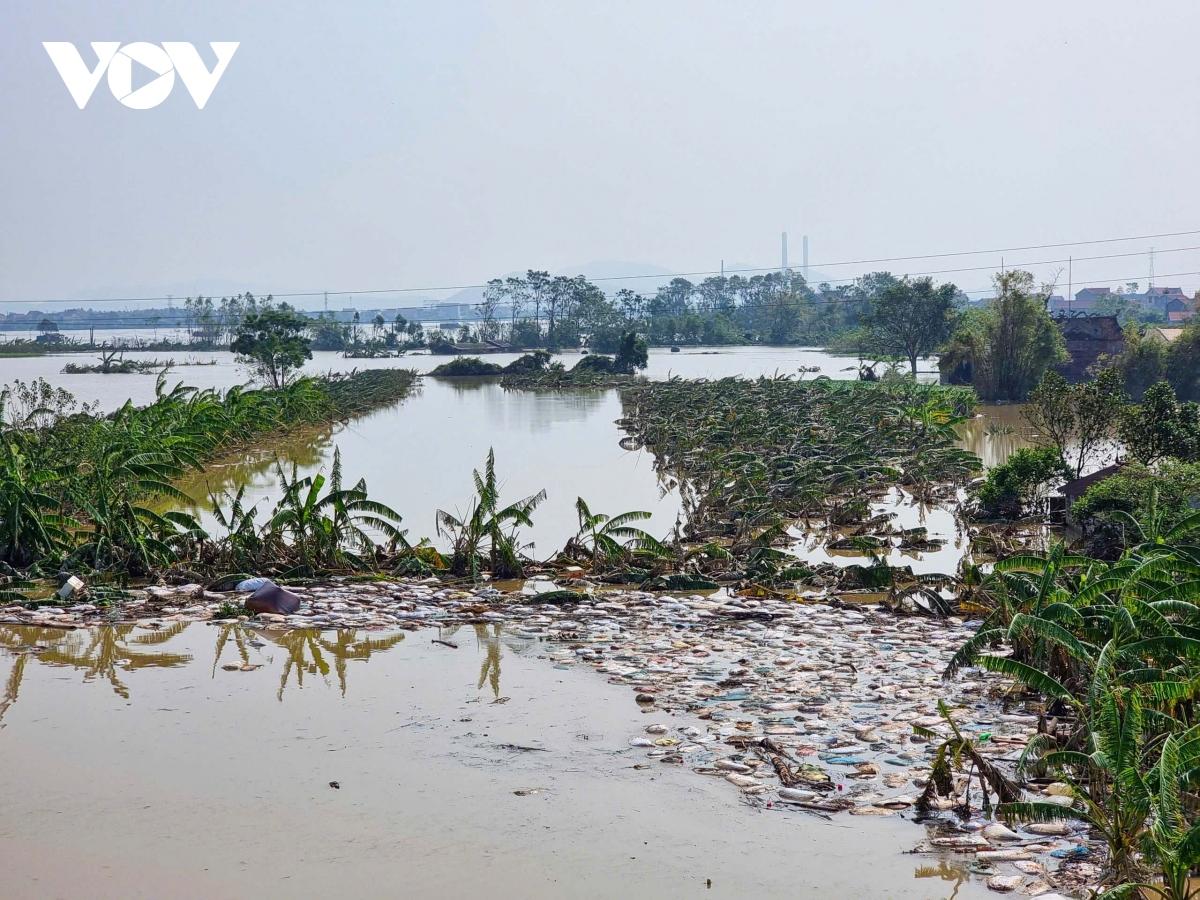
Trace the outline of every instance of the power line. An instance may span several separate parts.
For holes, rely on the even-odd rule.
[[[905,256],[884,257],[816,263],[811,263],[809,268],[827,268],[855,265],[869,265],[929,259],[936,259],[1104,244],[1164,238],[1200,235],[1200,229],[1176,232],[1019,246],[1013,247],[943,252]],[[487,288],[487,283],[454,285],[365,289],[330,292],[326,291],[283,292],[269,294],[276,298],[322,297],[330,293],[342,296],[358,296],[389,293],[433,293]],[[173,300],[172,296],[138,298],[128,297],[95,298],[90,300],[75,299],[43,300],[0,299],[0,304],[30,304],[103,303],[140,303]],[[669,273],[648,273],[636,275],[603,276],[587,279],[592,282],[600,282],[693,277],[716,275],[718,270]],[[777,266],[751,268],[723,269],[724,275],[732,274],[779,271]],[[1121,256],[1142,255],[1142,251],[1132,253],[1093,257],[1093,259],[1114,258]],[[851,278],[831,280],[836,281],[855,280]]]
[[[66,328],[61,330],[83,330],[105,323],[122,327],[139,326],[146,328],[158,327],[167,332],[192,329],[205,325],[222,330],[228,330],[226,326],[216,322],[204,323],[173,321],[168,323],[152,320],[113,317],[109,319],[90,319],[79,323],[80,328]],[[825,306],[865,302],[859,297],[818,297],[806,300],[811,305]],[[769,301],[748,305],[734,306],[733,310],[763,310],[792,306],[789,301]],[[1083,286],[1129,282],[1138,275],[1074,282]],[[1159,274],[1158,279],[1200,276],[1200,271]],[[640,317],[639,321],[653,321],[676,317],[672,315],[659,314]],[[29,328],[0,329],[0,336],[17,331],[38,331],[31,321]],[[961,291],[966,294],[994,291],[993,287]],[[367,330],[375,329],[373,323],[360,324],[360,328]],[[701,310],[688,310],[692,312],[712,312],[716,310],[710,308]],[[549,316],[543,311],[538,320],[546,320]],[[391,323],[385,322],[381,329],[390,330]],[[525,321],[535,317],[524,316]],[[348,324],[343,321],[335,324]]]

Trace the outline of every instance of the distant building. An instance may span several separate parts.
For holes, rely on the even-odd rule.
[[[1185,297],[1170,296],[1164,304],[1164,312],[1169,323],[1177,323],[1189,321],[1195,316],[1195,301]]]
[[[1187,321],[1195,315],[1196,303],[1177,287],[1152,287],[1143,292],[1132,291],[1116,292],[1107,287],[1088,287],[1077,291],[1070,302],[1060,295],[1052,295],[1048,301],[1048,310],[1055,315],[1092,315],[1116,312],[1123,303],[1133,312],[1149,315],[1160,316],[1171,322]]]
[[[1124,334],[1116,316],[1086,315],[1082,316],[1058,317],[1056,322],[1062,334],[1070,360],[1057,368],[1068,381],[1079,382],[1087,380],[1090,376],[1089,369],[1104,356],[1116,356],[1124,350]]]
[[[1138,305],[1143,311],[1157,313],[1167,316],[1171,304],[1177,304],[1176,309],[1180,311],[1191,308],[1190,298],[1179,287],[1152,287],[1142,294],[1127,294],[1125,298]]]

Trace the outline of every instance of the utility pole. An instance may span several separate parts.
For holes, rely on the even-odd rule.
[[[781,235],[781,277],[785,276],[787,268],[787,233],[785,230]]]
[[[720,262],[720,275],[723,280],[725,277],[725,264],[723,258]]]
[[[803,235],[802,240],[802,258],[803,268],[802,273],[805,280],[808,281],[809,277],[809,240],[808,235]]]
[[[1069,282],[1067,303],[1068,305],[1068,316],[1073,310],[1073,257],[1069,256],[1068,265],[1068,270],[1069,274],[1068,278]]]
[[[1149,251],[1149,281],[1147,295],[1153,290],[1154,284],[1155,250],[1152,246]]]

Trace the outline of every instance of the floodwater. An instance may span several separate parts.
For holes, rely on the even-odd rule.
[[[987,895],[954,860],[905,854],[923,835],[917,826],[899,819],[819,819],[791,809],[753,809],[724,781],[658,762],[636,770],[644,758],[628,744],[648,723],[672,717],[640,712],[630,692],[585,669],[561,669],[538,657],[541,646],[483,624],[440,632],[458,648],[431,643],[439,632],[305,632],[179,622],[159,630],[118,627],[71,631],[0,625],[0,673],[6,680],[0,708],[0,785],[6,813],[0,823],[0,861],[5,897],[489,896],[494,897],[820,897],[967,898]]]
[[[333,429],[298,432],[248,458],[220,463],[180,485],[197,503],[195,510],[210,527],[209,498],[244,483],[248,503],[257,503],[261,522],[279,496],[275,457],[289,470],[293,462],[301,475],[327,470],[335,447],[341,450],[345,479],[365,478],[372,496],[400,512],[411,542],[427,536],[440,546],[435,527],[435,511],[462,512],[471,498],[471,470],[482,466],[489,447],[494,449],[503,499],[509,502],[545,489],[549,498],[533,515],[534,527],[521,532],[531,557],[552,557],[578,529],[575,500],[581,496],[594,511],[612,515],[639,509],[653,514],[642,526],[658,538],[670,536],[680,516],[679,494],[659,480],[648,451],[627,451],[619,447],[621,406],[617,390],[552,393],[504,390],[495,381],[426,379],[408,400]],[[854,378],[858,362],[811,348],[738,347],[732,348],[652,349],[646,375],[651,379],[774,375],[816,369],[804,377]],[[0,383],[42,377],[105,410],[131,399],[137,405],[153,401],[156,378],[152,375],[62,375],[66,361],[87,362],[85,355],[65,355],[0,360]],[[965,549],[950,511],[922,509],[906,497],[893,496],[886,501],[900,527],[928,526],[931,536],[945,541],[942,551],[911,555],[891,552],[888,561],[922,572],[952,572]],[[129,352],[128,358],[193,360],[217,365],[178,366],[169,373],[168,382],[224,389],[247,380],[246,370],[227,352],[170,354]],[[994,465],[1023,441],[1021,433],[1004,425],[1017,407],[992,407],[964,427],[964,445]],[[330,352],[316,352],[305,369],[312,373],[398,366],[426,372],[447,359],[419,353],[397,359],[350,360]],[[861,554],[829,553],[809,540],[794,549],[807,560],[843,564],[866,562]],[[487,359],[503,365],[517,358],[517,354],[495,354]],[[934,361],[922,362],[922,379],[934,379]],[[572,367],[580,354],[565,353],[561,361]]]

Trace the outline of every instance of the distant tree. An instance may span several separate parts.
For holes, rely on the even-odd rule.
[[[1166,377],[1168,358],[1168,347],[1163,341],[1152,339],[1141,326],[1131,322],[1124,326],[1124,346],[1122,351],[1107,361],[1121,372],[1126,392],[1135,400],[1139,400],[1149,387]]]
[[[986,400],[1023,401],[1051,367],[1068,359],[1062,335],[1046,308],[1048,291],[1034,292],[1032,275],[1026,271],[1012,270],[996,276],[997,296],[986,308],[971,310],[961,316],[955,331],[939,362],[939,369],[953,380],[964,378],[974,385],[981,398]]]
[[[236,336],[230,349],[256,368],[257,375],[273,388],[281,388],[290,382],[306,360],[312,359],[309,339],[306,334],[310,321],[287,306],[266,309],[246,316],[236,330]]]
[[[359,327],[361,320],[360,311],[355,310],[352,316],[352,340],[355,345],[359,344]]]
[[[643,319],[646,306],[646,298],[640,294],[627,288],[622,288],[616,292],[615,299],[617,308],[627,322],[638,322]]]
[[[408,323],[406,317],[399,313],[397,313],[392,324],[392,333],[395,335],[405,332]]]
[[[483,291],[481,301],[475,308],[481,320],[480,333],[485,340],[494,340],[498,335],[499,327],[496,320],[496,311],[507,290],[505,282],[497,278],[489,281]]]
[[[514,327],[521,315],[530,296],[526,280],[516,276],[510,276],[505,281],[505,295],[509,301],[511,314],[510,327]]]
[[[634,332],[630,331],[625,333],[621,338],[619,347],[613,363],[613,371],[631,374],[638,370],[646,369],[648,362],[648,351],[646,342]]]
[[[1168,347],[1166,355],[1166,376],[1180,400],[1200,401],[1200,317],[1188,323],[1178,337]]]
[[[381,313],[377,313],[372,321],[373,330],[373,334],[377,339],[385,326],[385,319]]]
[[[1122,409],[1127,401],[1123,388],[1121,375],[1114,368],[1106,368],[1092,381],[1072,385],[1058,372],[1048,371],[1031,393],[1024,411],[1025,419],[1042,440],[1057,450],[1064,467],[1074,479],[1082,476],[1089,463],[1114,437]]]
[[[44,334],[57,333],[59,329],[58,325],[47,317],[45,317],[39,322],[38,331]]]
[[[935,287],[931,278],[925,277],[912,280],[906,277],[887,284],[871,297],[864,324],[871,348],[882,355],[907,359],[913,376],[917,374],[917,360],[928,355],[942,345],[950,335],[954,323],[957,288],[949,283]]]
[[[539,330],[541,327],[542,305],[547,298],[550,282],[550,277],[547,271],[528,270],[525,277],[525,289],[527,298],[533,302],[534,308],[534,320]]]
[[[1167,381],[1159,381],[1146,390],[1141,403],[1127,407],[1122,413],[1119,432],[1122,442],[1129,454],[1146,466],[1170,457],[1189,462],[1200,459],[1200,407],[1194,402],[1179,402],[1174,390]]]
[[[349,342],[349,329],[345,324],[337,322],[332,313],[322,312],[309,325],[313,335],[311,349],[326,351],[340,351],[345,349]]]

